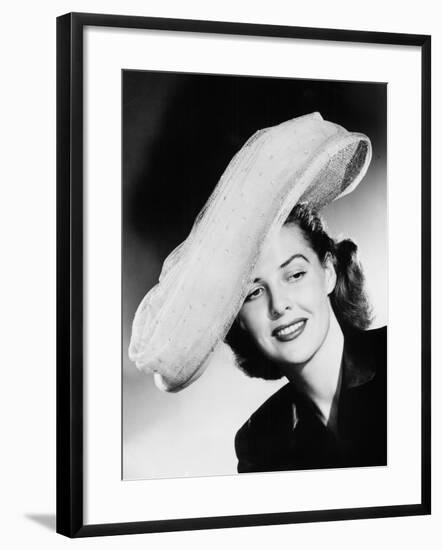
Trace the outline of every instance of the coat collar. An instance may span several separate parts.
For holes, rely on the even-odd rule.
[[[374,378],[376,370],[375,360],[373,354],[366,336],[366,331],[354,329],[346,329],[344,332],[344,346],[341,367],[341,396],[354,388],[360,387],[368,383]],[[312,409],[312,404],[306,405],[306,401],[304,397],[297,392],[289,382],[284,388],[291,396],[292,424],[293,430],[298,423],[303,409]]]
[[[297,424],[306,437],[311,437],[312,422],[308,422],[316,416],[313,406],[302,395],[298,394],[292,384],[288,383],[281,388],[266,401],[249,419],[237,433],[235,443],[238,457],[243,461],[261,462],[268,464],[274,454],[280,455],[290,451],[298,438],[293,439],[293,433],[298,433]],[[386,365],[386,327],[367,331],[344,331],[344,348],[342,364],[342,375],[340,396],[341,404],[350,403],[352,408],[348,418],[361,413],[360,408],[353,409],[354,405],[360,402],[359,390],[369,390],[370,382],[375,378],[375,368],[382,378]],[[302,425],[307,426],[307,432],[302,430]],[[364,407],[364,414],[371,414]],[[320,427],[320,423],[314,423],[315,427]]]

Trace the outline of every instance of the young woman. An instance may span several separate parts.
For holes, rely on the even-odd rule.
[[[318,215],[305,204],[297,204],[279,231],[266,246],[254,270],[253,281],[235,322],[227,337],[227,341],[240,359],[242,369],[250,376],[271,379],[286,377],[290,382],[258,409],[237,433],[235,444],[240,472],[329,467],[383,465],[386,461],[386,328],[369,331],[364,330],[370,325],[370,308],[364,290],[364,277],[356,256],[356,246],[350,239],[336,242],[328,236]]]
[[[151,289],[141,302],[134,318],[129,354],[140,370],[154,374],[156,385],[165,391],[180,391],[201,375],[215,352],[225,340],[241,358],[242,367],[249,375],[272,379],[285,376],[290,382],[266,402],[237,433],[236,446],[240,472],[324,467],[378,465],[386,462],[385,330],[366,331],[370,321],[369,307],[363,289],[363,276],[355,258],[356,248],[352,241],[335,242],[326,233],[315,211],[356,188],[366,173],[371,157],[371,143],[366,135],[350,132],[313,112],[256,132],[233,158],[194,225],[188,237],[164,262],[158,285]]]

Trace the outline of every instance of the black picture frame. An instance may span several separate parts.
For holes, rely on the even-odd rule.
[[[430,382],[431,312],[430,292],[431,209],[430,179],[431,172],[431,36],[421,35],[263,25],[212,21],[188,20],[78,13],[70,13],[57,18],[57,525],[56,532],[71,537],[79,537],[282,524],[431,514],[431,391]],[[402,505],[224,516],[220,517],[194,517],[153,521],[85,525],[83,519],[83,291],[83,79],[83,30],[87,26],[178,31],[192,33],[217,33],[237,35],[408,46],[420,47],[421,53],[421,198],[422,289],[421,378],[422,382],[421,421],[422,444],[421,449],[421,501]]]

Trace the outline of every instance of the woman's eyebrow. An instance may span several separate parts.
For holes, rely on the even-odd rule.
[[[293,260],[300,258],[309,263],[310,263],[308,259],[302,254],[298,253],[297,253],[293,255],[280,265],[280,269],[287,267]]]
[[[282,269],[286,267],[293,261],[298,258],[302,259],[308,263],[310,263],[308,259],[304,255],[300,253],[296,253],[289,258],[279,266],[279,269]],[[253,283],[258,283],[262,281],[263,280],[259,277],[258,277],[253,280]]]

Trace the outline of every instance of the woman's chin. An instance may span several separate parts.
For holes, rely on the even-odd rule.
[[[293,342],[288,342],[279,346],[278,352],[275,355],[274,360],[283,365],[304,365],[311,359],[314,354],[314,350],[311,349],[307,346],[300,346],[298,341],[296,344]]]

